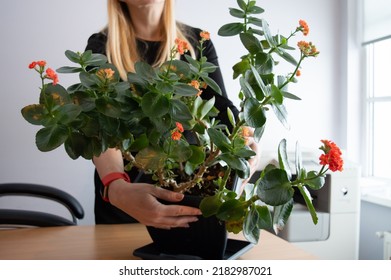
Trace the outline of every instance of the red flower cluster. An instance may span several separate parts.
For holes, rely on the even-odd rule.
[[[53,69],[49,68],[46,71],[46,76],[47,78],[52,80],[53,81],[53,85],[56,85],[58,82],[58,77],[56,73]]]
[[[171,138],[176,141],[180,140],[182,136],[182,134],[184,131],[184,129],[181,123],[177,122],[176,123],[176,127],[171,133]]]
[[[29,69],[33,69],[38,65],[40,67],[45,67],[46,65],[46,61],[42,60],[40,61],[33,61],[33,62],[29,64]]]
[[[343,161],[342,156],[341,158],[342,153],[340,149],[334,142],[327,140],[320,140],[323,144],[323,146],[319,148],[324,152],[319,158],[321,166],[322,165],[329,165],[329,169],[334,172],[335,171],[342,171],[343,169]]]
[[[59,82],[57,73],[51,68],[47,68],[46,71],[46,75],[42,77],[42,75],[44,71],[46,65],[46,61],[42,60],[40,61],[34,61],[29,64],[29,69],[34,69],[38,71],[41,75],[42,79],[46,79],[45,78],[52,80],[53,85],[55,85]],[[38,67],[38,68],[35,67],[39,66]]]

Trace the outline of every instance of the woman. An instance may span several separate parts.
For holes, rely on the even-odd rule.
[[[197,47],[200,30],[176,22],[174,16],[174,0],[108,0],[108,27],[100,33],[91,36],[86,49],[98,53],[106,54],[110,62],[118,68],[121,78],[126,80],[126,73],[134,70],[134,61],[143,60],[154,66],[160,65],[167,60],[176,38],[186,40],[190,46],[192,56],[197,57]],[[184,195],[153,186],[145,175],[139,174],[137,170],[133,170],[128,173],[130,180],[124,173],[124,164],[121,152],[115,149],[110,149],[93,160],[96,167],[95,182],[96,189],[95,210],[96,223],[124,223],[137,221],[146,225],[167,229],[174,227],[188,227],[191,222],[197,221],[197,216],[201,214],[200,209],[179,205],[165,205],[159,202],[158,199],[172,202],[180,202]],[[211,99],[214,95],[216,99],[216,106],[220,111],[220,120],[228,124],[226,112],[228,106],[237,115],[237,110],[227,98],[223,84],[220,69],[209,76],[219,84],[224,94],[220,96],[209,88],[203,91],[202,98]],[[217,65],[217,56],[212,43],[207,40],[203,54],[209,61]],[[104,202],[100,194],[103,187],[105,191],[110,203]]]

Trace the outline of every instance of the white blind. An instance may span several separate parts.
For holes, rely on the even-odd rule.
[[[363,0],[363,43],[367,43],[391,36],[391,0]]]

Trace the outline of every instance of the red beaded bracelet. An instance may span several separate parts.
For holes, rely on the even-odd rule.
[[[119,179],[123,179],[125,181],[130,183],[130,179],[127,173],[121,172],[112,172],[103,177],[101,180],[104,187],[103,189],[103,193],[101,190],[102,199],[107,202],[109,202],[108,190],[110,183],[114,181]]]

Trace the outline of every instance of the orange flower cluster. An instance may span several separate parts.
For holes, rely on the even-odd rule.
[[[316,46],[311,43],[313,42],[299,41],[297,45],[304,56],[316,56],[320,53],[319,52],[316,47]]]
[[[207,31],[202,31],[201,33],[200,31],[200,36],[204,41],[209,40],[210,40],[210,33]]]
[[[46,65],[46,61],[42,60],[38,61],[34,61],[29,64],[29,69],[33,69],[37,70],[42,76],[42,74]],[[46,71],[46,75],[42,77],[44,78],[51,79],[54,86],[55,85],[59,82],[59,81],[57,73],[51,68],[47,68]],[[38,69],[36,68],[38,65]]]
[[[181,123],[177,122],[176,123],[176,128],[171,132],[171,136],[172,140],[173,140],[177,141],[181,139],[182,135],[182,134],[184,131],[184,129]]]
[[[101,69],[97,72],[97,76],[101,79],[104,80],[108,79],[107,80],[113,79],[112,78],[115,72],[110,68],[105,68],[107,69]]]
[[[306,21],[302,20],[299,20],[299,26],[300,24],[299,30],[302,31],[303,35],[306,36],[309,34],[309,27]]]
[[[180,55],[182,55],[188,51],[189,49],[188,43],[185,41],[181,39],[177,38],[175,41],[176,47],[177,45],[177,50]]]
[[[191,83],[188,84],[198,90],[197,96],[200,96],[202,94],[202,90],[200,89],[200,85],[199,81],[195,80],[192,80]]]
[[[320,163],[322,165],[329,165],[329,169],[334,172],[335,171],[342,171],[343,169],[343,164],[342,153],[339,147],[333,142],[329,140],[320,140],[323,144],[323,146],[319,148],[325,153],[323,154],[319,157]]]

